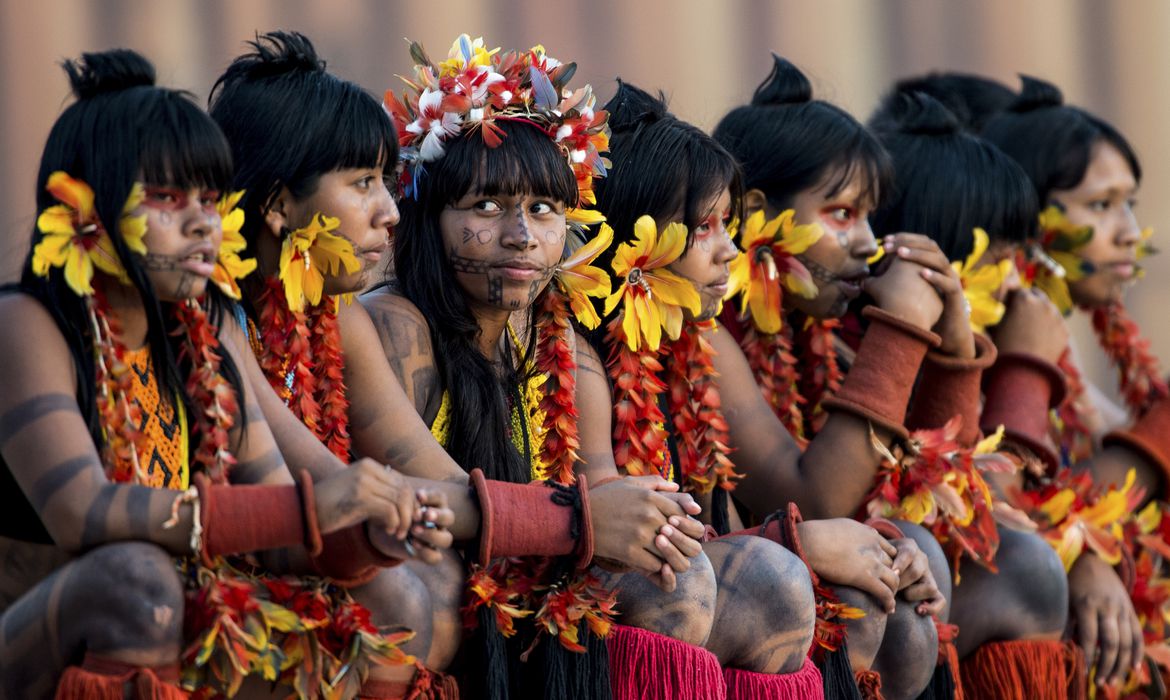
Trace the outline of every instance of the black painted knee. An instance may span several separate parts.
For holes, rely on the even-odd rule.
[[[644,576],[634,573],[605,576],[603,580],[618,589],[619,622],[667,636],[695,646],[705,646],[711,632],[716,608],[716,581],[711,562],[704,553],[690,559],[690,568],[677,576],[677,588],[671,593],[664,592]]]
[[[861,618],[846,620],[846,642],[851,664],[855,671],[871,669],[886,633],[887,613],[877,600],[865,592],[850,587],[836,586],[832,588],[841,602],[860,609],[864,614]]]
[[[415,632],[415,637],[402,646],[406,652],[425,659],[432,643],[433,625],[431,598],[426,586],[412,571],[403,565],[383,570],[367,584],[351,591],[354,599],[370,610],[372,622],[380,628],[405,628]]]
[[[909,700],[918,697],[930,681],[936,667],[938,648],[937,630],[931,616],[924,617],[917,614],[910,605],[899,605],[894,613],[887,617],[884,637],[872,667],[882,675],[882,695],[889,700],[904,698]]]
[[[61,613],[63,636],[73,638],[89,650],[100,654],[124,651],[176,649],[182,644],[182,628],[184,597],[183,587],[171,556],[159,547],[144,542],[129,542],[102,546],[79,559],[63,594]],[[74,627],[72,621],[81,623]]]
[[[772,673],[790,673],[799,670],[812,640],[815,626],[815,600],[807,568],[795,554],[775,543],[759,537],[735,537],[709,544],[719,589],[715,632],[712,646],[722,661],[752,671]]]
[[[1038,535],[1001,528],[1001,544],[996,560],[1001,575],[1011,581],[1012,606],[1018,614],[1021,627],[1018,631],[1019,637],[1063,630],[1067,622],[1068,608],[1068,588],[1067,575],[1059,557],[1053,548]]]

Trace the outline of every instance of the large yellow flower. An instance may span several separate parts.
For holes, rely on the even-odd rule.
[[[610,294],[612,285],[610,277],[606,271],[590,264],[612,244],[614,234],[612,228],[603,223],[596,237],[580,247],[561,263],[557,272],[557,279],[568,296],[571,308],[578,320],[588,329],[594,329],[599,325],[600,319],[589,297],[604,297]]]
[[[1046,538],[1057,551],[1067,571],[1087,546],[1108,563],[1115,565],[1121,560],[1121,542],[1123,537],[1122,518],[1134,510],[1142,495],[1139,489],[1135,487],[1135,471],[1129,469],[1124,486],[1120,490],[1111,488],[1091,505],[1081,503],[1075,491],[1070,488],[1063,489],[1050,499],[1039,505],[1039,509],[1052,523],[1060,523],[1059,527],[1046,533]]]
[[[92,279],[96,268],[128,284],[129,278],[108,234],[103,227],[94,206],[94,192],[85,182],[74,179],[61,170],[50,174],[46,188],[61,204],[49,207],[38,216],[37,226],[43,237],[33,249],[32,270],[37,276],[47,276],[52,267],[63,267],[66,284],[79,296],[93,295]],[[143,196],[142,186],[136,182],[124,206],[119,230],[128,248],[135,253],[144,254],[145,215],[130,216],[129,212],[138,206]]]
[[[795,256],[805,251],[821,238],[823,231],[818,224],[795,225],[793,210],[788,209],[766,223],[764,211],[758,211],[748,218],[743,228],[740,244],[744,251],[730,265],[731,276],[728,296],[742,292],[741,314],[750,310],[753,323],[760,332],[772,334],[779,332],[782,325],[782,297],[784,289],[808,299],[817,296],[817,288],[811,274]]]
[[[212,279],[226,295],[233,299],[241,299],[241,294],[236,280],[244,278],[257,268],[257,261],[253,259],[242,260],[240,255],[248,246],[241,232],[245,216],[243,211],[236,206],[245,192],[241,190],[224,195],[217,204],[217,210],[221,218],[222,239]]]
[[[339,219],[316,213],[308,226],[291,232],[285,239],[282,245],[279,268],[289,309],[295,312],[303,311],[306,302],[312,305],[318,304],[322,298],[325,275],[337,275],[343,267],[346,273],[353,273],[359,270],[360,264],[349,241],[332,233],[339,225]]]
[[[991,264],[977,265],[989,247],[989,237],[982,228],[974,228],[974,246],[970,255],[962,262],[953,262],[952,267],[960,277],[964,295],[970,307],[970,326],[976,332],[982,332],[988,327],[999,323],[1005,313],[1005,305],[994,297],[1014,270],[1014,262],[1009,258]]]
[[[613,272],[623,282],[606,300],[604,312],[608,316],[620,301],[624,301],[621,326],[626,344],[634,352],[644,346],[653,351],[659,349],[663,328],[670,339],[677,339],[682,329],[684,307],[696,315],[701,312],[701,300],[692,283],[665,268],[684,253],[688,229],[680,223],[672,223],[659,233],[652,217],[647,215],[639,218],[635,224],[635,241],[619,245],[613,260]]]
[[[1075,226],[1069,222],[1061,209],[1056,206],[1049,206],[1040,215],[1039,220],[1041,236],[1040,250],[1033,250],[1032,255],[1036,260],[1031,274],[1025,276],[1025,281],[1042,290],[1065,315],[1070,314],[1074,306],[1067,282],[1083,279],[1087,269],[1086,263],[1078,253],[1091,239],[1094,233],[1091,226]]]

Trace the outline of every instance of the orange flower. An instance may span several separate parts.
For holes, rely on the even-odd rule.
[[[749,217],[742,232],[741,246],[745,249],[731,264],[731,286],[729,295],[742,291],[741,314],[750,310],[753,323],[760,332],[771,334],[779,332],[782,324],[782,295],[784,289],[808,299],[817,295],[817,288],[809,272],[795,256],[807,250],[824,234],[819,225],[794,225],[794,210],[788,209],[766,223],[762,209]]]

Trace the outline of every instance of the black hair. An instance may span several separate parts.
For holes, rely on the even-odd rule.
[[[233,188],[246,190],[240,204],[246,215],[242,232],[251,246],[263,224],[263,214],[283,185],[296,200],[313,195],[321,175],[338,169],[375,167],[380,161],[391,171],[397,160],[398,144],[393,124],[378,100],[358,85],[330,74],[308,38],[297,32],[272,31],[247,42],[252,50],[236,58],[214,84],[209,99],[209,111],[230,142],[237,167]]]
[[[959,119],[937,100],[923,93],[900,94],[889,106],[885,126],[878,134],[894,162],[895,185],[869,219],[876,235],[905,231],[921,233],[934,239],[950,260],[962,260],[973,250],[973,228],[980,227],[987,231],[990,239],[1022,243],[1035,235],[1039,211],[1035,194],[1025,173],[1013,160],[985,141],[962,130]]]
[[[734,218],[739,218],[743,192],[743,174],[734,157],[712,137],[668,112],[663,94],[655,97],[641,89],[619,79],[617,92],[606,105],[612,132],[609,155],[612,165],[607,176],[596,184],[597,209],[605,214],[615,233],[615,242],[598,260],[598,265],[608,267],[618,243],[632,239],[636,220],[646,214],[663,223],[678,215],[688,230],[687,249],[693,241],[693,231],[709,213],[703,209],[726,188],[730,190]]]
[[[529,193],[574,206],[578,197],[576,179],[563,153],[540,128],[519,120],[497,119],[496,124],[504,133],[501,145],[490,149],[478,131],[467,131],[446,142],[443,156],[427,164],[419,176],[416,194],[401,201],[401,217],[394,240],[394,264],[398,290],[418,308],[428,323],[438,371],[451,402],[448,454],[466,470],[482,467],[489,478],[521,483],[531,480],[529,462],[520,456],[508,436],[511,432],[508,400],[520,400],[516,392],[527,378],[526,368],[535,348],[535,326],[531,323],[521,333],[528,351],[518,367],[507,366],[503,378],[476,344],[481,330],[458,283],[442,241],[439,219],[444,208],[472,192],[491,196]]]
[[[869,121],[870,128],[890,129],[895,127],[884,123],[890,118],[900,95],[914,93],[926,94],[937,100],[955,115],[962,128],[973,133],[979,133],[990,118],[1010,105],[1017,98],[1017,93],[1002,83],[982,76],[958,72],[932,72],[928,74],[899,80],[882,99]]]
[[[180,365],[173,325],[143,269],[120,235],[119,221],[135,181],[225,191],[232,178],[231,152],[221,132],[186,92],[155,87],[155,69],[144,57],[130,50],[113,50],[87,54],[63,64],[76,99],[54,123],[45,145],[37,177],[37,206],[39,212],[58,203],[45,188],[50,174],[60,170],[92,187],[97,215],[142,302],[147,317],[147,337],[161,402],[171,402],[177,395],[194,411],[184,387],[187,374]],[[37,276],[32,267],[33,251],[40,234],[34,230],[28,254],[24,262],[19,288],[45,305],[69,346],[78,379],[78,400],[96,445],[105,442],[96,405],[93,339],[86,303],[67,286],[61,269],[52,268],[46,277]],[[210,321],[218,326],[224,317],[228,303],[215,285],[208,283],[207,302]],[[240,393],[240,376],[230,357],[223,355],[220,372]]]
[[[991,119],[984,128],[983,136],[1017,161],[1023,168],[1032,182],[1042,205],[1047,203],[1052,191],[1073,189],[1081,182],[1088,167],[1093,146],[1101,140],[1117,148],[1128,164],[1136,181],[1141,182],[1142,171],[1137,155],[1122,134],[1109,123],[1079,108],[1063,104],[1063,94],[1054,84],[1028,76],[1021,76],[1023,85],[1020,95],[1008,108]]]
[[[803,73],[787,60],[773,54],[773,65],[767,78],[757,87],[750,104],[733,109],[717,125],[713,136],[743,165],[745,189],[759,189],[777,209],[789,208],[796,194],[823,183],[827,184],[827,196],[836,196],[860,170],[864,177],[864,187],[861,195],[876,204],[891,179],[889,160],[877,139],[861,124],[844,110],[821,100],[813,100],[811,84]]]

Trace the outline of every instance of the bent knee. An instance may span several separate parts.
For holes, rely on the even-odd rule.
[[[1067,621],[1068,607],[1068,588],[1067,575],[1059,556],[1049,544],[1035,534],[1003,529],[1001,533],[1001,545],[996,561],[1001,575],[1010,582],[1016,611],[1034,622],[1037,632],[1048,632],[1063,629]]]
[[[872,667],[886,634],[887,620],[888,616],[881,604],[869,594],[854,588],[840,586],[833,589],[841,602],[862,611],[863,616],[845,621],[847,646],[850,662],[855,670],[866,670]]]
[[[705,645],[711,632],[715,617],[717,597],[717,586],[712,564],[704,553],[690,559],[691,566],[687,571],[676,575],[677,584],[675,590],[669,593],[663,591],[646,577],[636,573],[629,573],[607,577],[608,584],[618,590],[619,609],[622,613],[621,622],[667,636],[686,643],[698,646]]]
[[[883,696],[890,699],[918,697],[930,682],[937,664],[938,644],[937,630],[932,618],[918,615],[911,606],[902,606],[887,618],[884,638],[872,667],[881,674]]]
[[[170,554],[156,546],[141,541],[104,545],[83,556],[78,563],[63,610],[89,619],[93,624],[84,625],[88,642],[94,650],[148,648],[178,644],[181,640],[184,596],[182,583]]]

